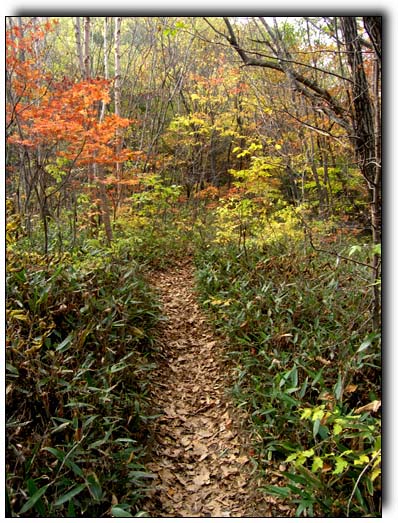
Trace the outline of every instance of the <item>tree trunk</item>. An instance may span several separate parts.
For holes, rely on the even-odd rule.
[[[358,34],[356,17],[341,17],[341,24],[347,52],[347,59],[351,70],[353,82],[352,92],[353,98],[353,111],[352,118],[354,130],[354,143],[357,159],[361,172],[367,183],[369,195],[373,244],[381,244],[381,157],[379,88],[377,84],[373,105],[367,78],[365,73],[362,52],[361,41]],[[372,27],[374,40],[373,44],[376,56],[377,73],[376,78],[378,84],[380,79],[379,74],[381,67],[380,59],[381,55],[381,24],[380,17],[367,17],[367,25]],[[380,324],[380,294],[378,286],[375,284],[378,277],[380,260],[379,255],[375,253],[373,261],[373,286],[374,290],[373,319],[374,328]]]
[[[108,55],[107,51],[108,43],[108,33],[109,17],[104,17],[103,40],[104,38],[104,76],[107,81],[109,77],[109,72]],[[104,120],[106,109],[106,105],[105,101],[102,101],[100,117],[100,121]]]
[[[84,74],[84,78],[88,80],[91,76],[91,68],[90,45],[90,17],[84,17],[84,68],[83,66]]]
[[[115,61],[115,68],[114,91],[115,115],[120,117],[121,93],[121,80],[120,57],[120,47],[121,27],[122,17],[117,17],[115,21],[115,51],[114,55]],[[121,184],[119,182],[116,189],[115,214],[121,198]],[[117,181],[120,182],[122,177],[121,166],[120,162],[116,162],[115,171]],[[119,153],[121,148],[121,141],[120,132],[117,130],[116,143],[116,157]]]
[[[83,79],[85,75],[84,70],[84,63],[83,50],[82,43],[81,28],[80,17],[76,17],[75,20],[75,30],[76,46],[79,63],[80,73]]]

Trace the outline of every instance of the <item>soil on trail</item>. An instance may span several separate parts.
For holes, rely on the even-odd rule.
[[[248,455],[248,446],[244,440],[244,431],[240,429],[239,417],[226,393],[229,384],[228,367],[222,357],[223,347],[222,341],[216,337],[204,315],[200,310],[195,297],[192,266],[189,260],[165,272],[158,272],[151,277],[151,282],[161,294],[164,314],[167,318],[161,328],[159,363],[151,385],[151,402],[160,413],[151,429],[153,440],[150,461],[146,466],[155,476],[149,495],[142,508],[152,517],[241,517],[270,515],[266,508],[260,509],[263,500],[258,499],[253,478],[253,466]]]

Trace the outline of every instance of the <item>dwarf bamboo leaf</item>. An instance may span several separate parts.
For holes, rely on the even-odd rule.
[[[50,485],[49,484],[42,487],[36,491],[22,507],[19,512],[19,514],[22,514],[26,512],[36,505],[35,504],[41,499],[41,498],[45,493]]]
[[[86,484],[82,484],[75,487],[59,498],[54,502],[54,506],[59,506],[69,501],[76,496],[86,488]]]

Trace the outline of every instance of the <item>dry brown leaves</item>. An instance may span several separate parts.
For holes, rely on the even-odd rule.
[[[191,264],[187,262],[170,271],[152,275],[152,282],[160,292],[167,321],[162,328],[161,335],[162,350],[158,368],[154,373],[154,379],[151,386],[151,401],[162,415],[153,422],[154,441],[148,469],[156,475],[143,508],[152,517],[219,517],[266,516],[271,514],[256,490],[253,475],[253,466],[248,456],[248,448],[230,401],[225,393],[228,382],[228,369],[222,358],[222,342],[216,338],[199,307],[195,298]]]

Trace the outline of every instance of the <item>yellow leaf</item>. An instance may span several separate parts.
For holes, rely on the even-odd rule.
[[[132,459],[133,460],[135,456],[135,454],[133,450],[130,454],[130,455],[127,461],[127,464],[131,463]]]
[[[298,455],[297,453],[293,453],[289,455],[285,461],[287,463],[293,461],[295,461]]]
[[[220,299],[215,299],[210,302],[212,306],[213,305],[219,305],[224,303],[224,300]]]
[[[310,418],[312,413],[312,409],[310,408],[304,408],[302,413],[300,419],[308,419]]]
[[[323,469],[324,464],[322,458],[318,457],[315,457],[313,461],[313,464],[311,470],[313,472],[315,472],[319,469]]]
[[[381,471],[381,469],[379,468],[377,468],[373,470],[370,476],[372,482],[380,475]]]
[[[312,421],[321,420],[324,416],[325,405],[321,405],[321,406],[316,408],[313,413],[312,416]]]
[[[342,426],[337,423],[335,423],[333,429],[333,434],[336,435],[340,434],[342,432],[343,428]]]
[[[358,458],[354,460],[354,465],[362,465],[369,462],[369,457],[365,454],[362,455]]]
[[[345,460],[339,456],[336,459],[336,465],[335,469],[332,474],[335,475],[340,474],[348,467],[349,463]]]
[[[8,313],[10,318],[13,318],[18,319],[22,321],[28,321],[28,316],[25,314],[23,309],[14,309],[16,310],[12,310]]]
[[[33,342],[33,346],[29,349],[28,348],[25,352],[26,355],[30,355],[35,353],[41,349],[44,340],[40,340],[40,341]]]
[[[141,337],[145,334],[144,333],[141,329],[134,326],[133,328],[132,326],[132,330],[135,336],[140,337]]]
[[[14,314],[12,317],[18,320],[24,321],[28,321],[29,319],[27,315],[25,314]]]

